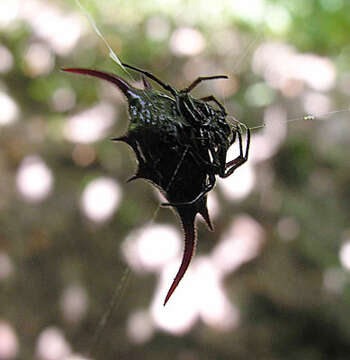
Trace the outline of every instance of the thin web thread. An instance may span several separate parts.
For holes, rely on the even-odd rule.
[[[321,121],[326,117],[336,114],[350,112],[350,111],[349,107],[348,109],[343,109],[335,110],[328,112],[317,114],[309,114],[299,117],[289,119],[285,120],[285,123],[287,123],[299,121]],[[264,124],[261,125],[249,128],[251,130],[257,130],[267,126]]]
[[[80,0],[75,0],[76,3],[81,10],[87,18],[94,30],[98,37],[100,37],[105,44],[109,51],[109,55],[112,60],[119,66],[130,76],[129,72],[126,69],[122,64],[120,60],[111,47],[97,26],[96,22],[90,14],[86,9],[81,3]]]
[[[169,190],[172,184],[175,179],[180,167],[181,166],[186,155],[188,151],[189,147],[189,145],[187,145],[185,150],[184,151],[180,160],[166,188],[166,191],[170,191]]]
[[[114,51],[106,39],[103,34],[99,29],[96,23],[96,22],[92,16],[82,4],[80,0],[75,0],[75,1],[77,5],[81,10],[84,14],[88,20],[96,34],[104,43],[107,48],[108,49],[110,58],[125,72],[134,83],[136,81],[128,70],[123,65],[119,58]],[[147,92],[145,90],[145,95],[148,96]]]
[[[230,79],[230,75],[236,76],[235,75],[235,74],[237,70],[242,63],[250,52],[251,52],[253,48],[258,42],[263,35],[261,34],[257,34],[254,39],[250,41],[247,47],[245,48],[243,52],[236,61],[229,75],[228,82]],[[224,107],[226,107],[228,101],[226,96],[224,94],[223,99]],[[236,119],[234,119],[234,121],[239,121]]]
[[[103,332],[107,326],[110,319],[115,309],[117,309],[120,305],[124,294],[130,279],[131,269],[127,266],[126,266],[123,273],[122,277],[119,282],[115,288],[109,304],[106,310],[103,314],[97,326],[91,342],[91,344],[88,353],[88,357],[91,358],[95,352],[99,343],[100,343]]]

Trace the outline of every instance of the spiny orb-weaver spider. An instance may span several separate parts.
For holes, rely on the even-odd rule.
[[[207,193],[215,187],[216,175],[225,178],[229,176],[248,159],[250,140],[250,129],[237,121],[230,123],[226,121],[227,114],[223,105],[212,95],[198,99],[190,95],[191,91],[203,81],[215,79],[228,79],[225,75],[199,77],[186,88],[179,90],[163,82],[151,73],[127,64],[122,65],[142,74],[144,89],[137,89],[119,76],[101,71],[81,68],[67,68],[63,71],[88,75],[109,81],[117,86],[127,98],[130,123],[126,134],[113,140],[126,142],[135,152],[138,162],[138,168],[136,173],[129,181],[141,178],[148,180],[158,187],[168,201],[162,206],[172,206],[180,217],[184,231],[184,252],[180,267],[164,301],[165,305],[178,285],[185,273],[193,256],[196,244],[195,218],[198,213],[203,217],[209,228],[213,230],[207,207]],[[235,142],[237,137],[239,145],[239,155],[233,160],[226,162],[227,152],[230,146]],[[166,94],[153,88],[147,78],[154,81],[171,95]],[[243,151],[242,128],[246,130],[246,145]],[[217,107],[211,106],[209,102],[215,103]]]

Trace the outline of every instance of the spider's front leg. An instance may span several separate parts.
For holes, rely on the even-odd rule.
[[[240,166],[248,160],[249,149],[250,145],[250,130],[251,129],[247,128],[246,133],[247,138],[246,142],[246,146],[245,153],[243,153],[242,139],[242,135],[239,131],[237,132],[238,136],[240,152],[240,155],[236,158],[226,163],[225,167],[225,171],[221,174],[219,174],[220,177],[225,178],[229,176]]]
[[[192,100],[190,96],[186,93],[187,94],[181,94],[180,92],[180,96],[176,96],[176,103],[177,109],[180,115],[182,116],[192,124],[191,120],[194,119],[196,124],[197,123],[201,123],[201,121],[204,115],[203,114],[195,105]]]
[[[227,114],[225,109],[223,105],[212,95],[209,96],[200,98],[200,100],[205,101],[203,102],[207,102],[211,101],[217,104],[218,107],[222,110],[225,115]]]
[[[203,81],[211,80],[216,79],[228,79],[228,76],[224,75],[213,75],[215,76],[211,76],[199,77],[192,82],[187,88],[181,90],[181,93],[188,93],[190,92]]]

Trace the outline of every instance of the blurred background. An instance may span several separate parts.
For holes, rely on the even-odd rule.
[[[200,75],[228,74],[230,79],[204,83],[193,93],[198,97],[212,94],[224,104],[229,114],[251,127],[267,126],[253,130],[249,161],[230,177],[220,181],[209,196],[209,208],[216,231],[210,232],[199,220],[197,253],[184,279],[165,308],[162,302],[181,259],[183,243],[180,222],[169,208],[159,208],[160,197],[150,184],[139,180],[129,184],[124,183],[136,170],[135,156],[125,144],[113,143],[108,139],[124,134],[128,124],[126,102],[116,88],[105,82],[61,72],[61,67],[89,67],[116,73],[138,86],[141,80],[137,73],[127,74],[108,57],[108,48],[82,9],[74,0],[0,0],[0,359],[173,359],[177,360],[234,359],[348,359],[350,351],[350,225],[349,110],[350,79],[350,2],[345,0],[166,0],[118,0],[80,1],[121,60],[150,71],[178,88],[183,88]],[[93,340],[102,316],[107,310],[114,293],[116,306],[97,343]],[[238,151],[234,145],[230,158]]]

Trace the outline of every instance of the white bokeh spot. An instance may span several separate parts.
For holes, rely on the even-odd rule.
[[[14,100],[7,94],[4,92],[0,91],[0,126],[4,126],[9,125],[13,123],[17,120],[19,114],[19,110],[18,106]]]
[[[197,55],[204,49],[205,45],[205,40],[201,33],[197,30],[192,28],[186,27],[182,27],[184,28],[179,28],[175,30],[171,36],[170,41],[170,48],[173,53],[177,55],[184,56],[192,56]]]
[[[340,261],[343,267],[348,270],[350,271],[350,240],[349,240],[345,242],[344,242],[340,249],[339,255]]]
[[[95,222],[103,222],[110,218],[113,214],[119,205],[121,198],[121,190],[119,185],[112,178],[101,177],[90,182],[85,188],[82,194],[81,201],[81,208],[84,214],[91,220]]]
[[[17,172],[16,181],[17,189],[24,199],[30,202],[38,202],[43,200],[49,195],[52,190],[53,184],[53,176],[51,171],[45,163],[41,159],[39,156],[26,156],[22,161]]]
[[[40,334],[36,344],[36,354],[38,359],[43,360],[61,360],[66,358],[70,355],[71,351],[70,345],[65,338],[63,332],[59,328],[55,327],[46,327]]]
[[[19,345],[17,336],[14,330],[9,323],[0,319],[0,359],[11,360],[16,358],[19,350]]]
[[[115,111],[113,106],[107,103],[101,103],[87,110],[86,110],[67,119],[66,123],[63,130],[64,135],[67,140],[78,143],[84,143],[86,144],[95,142],[105,137],[109,129],[114,123]]]
[[[123,252],[130,266],[137,271],[154,271],[162,269],[168,262],[176,258],[180,254],[181,240],[180,233],[171,226],[163,225],[150,225],[152,226],[147,226],[133,232],[128,236],[123,245]]]

